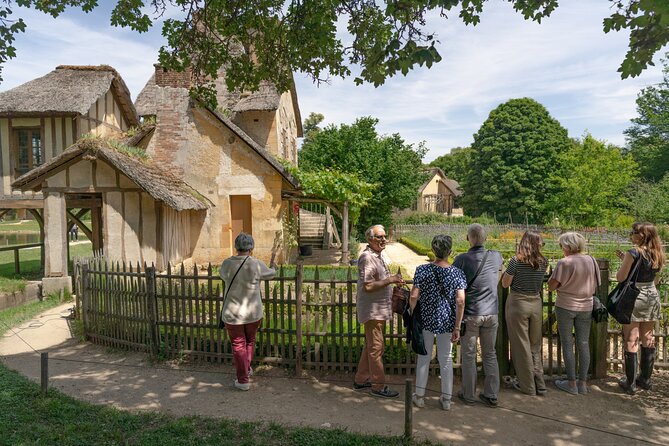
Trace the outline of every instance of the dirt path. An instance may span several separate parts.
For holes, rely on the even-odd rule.
[[[0,354],[5,364],[35,381],[39,381],[39,355],[33,350],[48,351],[50,386],[81,400],[131,410],[158,410],[177,415],[197,415],[245,420],[263,420],[295,425],[339,427],[358,432],[401,435],[403,431],[403,399],[381,400],[350,389],[350,374],[307,374],[298,378],[283,369],[260,367],[253,378],[251,392],[239,392],[232,387],[233,368],[225,365],[152,364],[144,354],[121,352],[77,341],[73,338],[66,317],[72,304],[52,310],[0,338]],[[438,409],[437,394],[428,399],[426,409],[414,410],[414,434],[447,444],[490,445],[624,445],[649,444],[624,437],[647,438],[664,445],[669,434],[669,372],[656,378],[655,390],[646,396],[629,397],[620,393],[613,377],[591,383],[592,393],[586,396],[572,396],[551,388],[546,398],[528,397],[508,389],[501,390],[499,409],[489,409],[482,405],[464,406],[455,400],[449,413]],[[391,385],[398,390],[403,390],[404,376],[390,376]],[[438,381],[431,377],[428,388],[439,389]]]
[[[416,254],[416,253],[404,245],[398,242],[393,242],[386,245],[385,252],[390,259],[392,263],[401,265],[405,267],[410,277],[413,277],[416,267],[430,261],[428,257]],[[365,249],[366,243],[360,244],[360,249]]]

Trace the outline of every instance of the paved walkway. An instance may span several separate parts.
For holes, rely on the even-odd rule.
[[[179,416],[196,415],[252,421],[260,420],[315,427],[338,427],[357,432],[402,435],[404,423],[403,394],[399,399],[383,400],[351,390],[352,375],[346,374],[306,374],[298,378],[282,368],[261,367],[257,369],[249,392],[236,391],[232,386],[233,370],[231,366],[154,363],[144,354],[122,352],[78,341],[72,334],[67,316],[72,303],[53,309],[0,338],[0,353],[3,363],[39,383],[39,355],[35,350],[49,352],[50,386],[80,400],[131,410],[158,410]],[[655,392],[646,396],[629,397],[620,393],[613,378],[594,382],[588,396],[574,396],[552,389],[545,398],[528,397],[508,389],[501,390],[499,409],[490,409],[480,404],[465,406],[455,400],[449,413],[438,409],[438,393],[428,393],[427,408],[413,411],[415,435],[450,444],[475,445],[624,445],[649,444],[625,437],[647,438],[663,445],[669,436],[669,373],[655,383]],[[402,391],[404,376],[388,376],[391,386]],[[432,377],[427,387],[438,390],[439,383]]]

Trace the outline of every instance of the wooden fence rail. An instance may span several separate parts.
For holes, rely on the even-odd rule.
[[[223,301],[223,283],[210,264],[205,271],[168,268],[167,272],[157,273],[154,268],[112,263],[99,259],[77,259],[75,263],[75,290],[86,337],[93,342],[112,347],[143,351],[165,358],[185,358],[196,361],[232,362],[232,350],[225,331],[217,327]],[[317,267],[313,277],[305,278],[303,265],[298,264],[293,274],[280,266],[276,277],[263,283],[264,319],[257,338],[256,361],[301,369],[354,371],[364,343],[364,334],[356,320],[356,269],[348,268],[344,279],[328,274]],[[623,354],[619,327],[612,322],[591,325],[591,373],[596,377],[603,377],[608,370],[618,370]],[[405,342],[405,335],[400,316],[396,316],[386,325],[386,344],[384,361],[388,374],[414,374],[415,356]],[[543,353],[545,373],[549,376],[563,375],[564,368],[556,322],[554,294],[545,290],[542,297],[544,316],[544,336]],[[500,325],[497,342],[498,361],[502,375],[513,373],[509,350],[508,333],[504,317],[507,289],[500,289],[499,315]],[[658,351],[657,366],[669,367],[666,324],[657,324]],[[597,293],[604,302],[609,291],[608,262],[604,259],[600,264],[603,282]],[[454,367],[460,367],[460,350],[457,344],[454,349]],[[667,306],[667,290],[663,294],[663,306]],[[438,364],[432,363],[432,371],[437,372]]]

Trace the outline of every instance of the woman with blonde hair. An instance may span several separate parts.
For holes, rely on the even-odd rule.
[[[544,380],[541,350],[542,344],[542,305],[541,292],[544,278],[548,264],[546,257],[541,253],[541,248],[544,244],[541,235],[534,231],[526,231],[523,235],[518,246],[516,254],[509,260],[508,265],[502,277],[502,285],[511,289],[506,302],[506,318],[510,343],[512,360],[518,381],[513,383],[514,388],[528,395],[545,395],[547,391]]]
[[[573,395],[584,394],[588,393],[587,382],[587,374],[590,360],[589,343],[589,337],[593,304],[592,298],[599,284],[600,271],[595,259],[582,253],[586,246],[586,240],[581,234],[574,232],[568,232],[561,235],[558,239],[558,243],[564,254],[564,258],[559,260],[548,282],[549,291],[558,290],[555,304],[558,328],[567,376],[567,380],[555,380],[555,386],[559,389]],[[572,332],[575,331],[576,342],[579,356],[578,383],[576,379],[576,365]]]
[[[628,394],[634,394],[637,386],[646,390],[651,390],[651,379],[655,358],[655,341],[653,333],[655,322],[661,318],[661,309],[659,295],[656,286],[660,279],[659,273],[664,267],[666,257],[662,243],[655,226],[646,222],[635,222],[630,233],[631,240],[635,247],[623,254],[620,250],[616,253],[623,263],[615,276],[619,282],[628,278],[629,273],[635,268],[633,280],[640,292],[635,302],[630,324],[622,324],[625,347],[625,369],[626,377],[618,383]],[[640,373],[637,378],[637,359],[639,339],[641,339]]]

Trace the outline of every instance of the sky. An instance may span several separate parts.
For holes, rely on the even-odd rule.
[[[429,150],[423,161],[428,162],[456,147],[470,146],[474,135],[494,108],[512,98],[530,97],[541,103],[568,130],[570,137],[579,137],[588,132],[598,139],[619,145],[625,145],[624,131],[636,115],[635,99],[642,88],[662,80],[660,57],[669,49],[665,48],[655,56],[656,66],[645,70],[640,77],[622,80],[617,70],[627,50],[628,32],[603,33],[602,20],[612,13],[609,0],[563,0],[555,12],[540,24],[526,21],[504,0],[492,0],[486,4],[478,26],[465,26],[455,15],[447,20],[433,15],[428,21],[428,29],[435,31],[439,42],[437,47],[444,60],[429,69],[421,67],[388,80],[378,88],[369,85],[355,86],[352,76],[345,79],[335,78],[328,84],[314,85],[306,75],[295,73],[300,110],[304,120],[312,111],[325,115],[324,125],[350,124],[363,115],[379,118],[378,131],[382,134],[399,133],[406,142],[416,145],[424,141]],[[70,10],[56,20],[39,12],[14,8],[27,24],[26,34],[19,34],[15,43],[18,57],[4,64],[1,92],[48,73],[58,65],[111,65],[122,75],[134,99],[153,72],[160,46],[165,43],[158,24],[145,34],[109,26],[109,1],[104,1],[102,7],[89,14]]]

